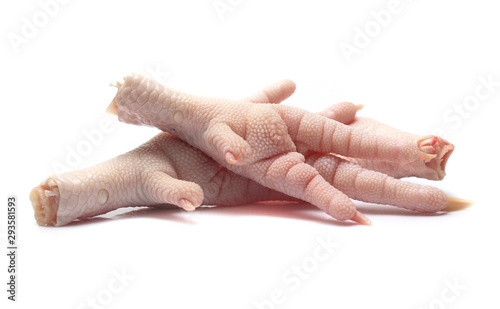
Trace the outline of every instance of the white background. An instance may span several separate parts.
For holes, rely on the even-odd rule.
[[[307,1],[221,0],[218,6],[229,3],[231,10],[217,12],[213,1],[72,1],[52,7],[49,18],[38,1],[1,1],[0,80],[2,99],[1,143],[2,147],[1,216],[2,249],[5,245],[7,194],[17,194],[19,208],[18,303],[6,301],[7,259],[3,252],[0,259],[2,308],[89,308],[87,300],[96,296],[102,308],[260,308],[335,308],[499,308],[500,269],[498,183],[498,147],[500,85],[493,86],[489,97],[470,103],[481,78],[500,81],[499,6],[493,1],[457,1],[403,0],[381,27],[374,16],[391,5],[389,1]],[[429,217],[390,207],[360,204],[359,209],[374,221],[371,227],[340,223],[309,205],[258,205],[198,210],[193,212],[145,210],[113,215],[60,228],[37,227],[29,200],[29,190],[55,171],[54,165],[66,163],[68,152],[86,139],[84,132],[96,130],[103,119],[112,120],[112,129],[71,170],[87,167],[133,149],[159,132],[155,129],[123,124],[103,112],[116,91],[107,85],[131,71],[152,75],[175,88],[200,94],[239,98],[277,80],[288,77],[297,83],[297,92],[285,103],[315,111],[342,100],[366,105],[361,113],[418,135],[440,132],[457,146],[448,164],[447,177],[441,182],[419,181],[439,187],[450,195],[476,200],[476,205],[464,211]],[[323,261],[312,260],[320,241],[338,244]],[[36,16],[39,26],[21,40],[23,28]],[[341,50],[342,42],[360,48],[348,60]],[[113,281],[115,272],[126,272],[126,286]],[[310,272],[302,278],[290,274],[295,265]],[[362,45],[359,30],[371,36]],[[280,295],[277,305],[269,303],[273,294]],[[109,283],[122,290],[110,293]]]

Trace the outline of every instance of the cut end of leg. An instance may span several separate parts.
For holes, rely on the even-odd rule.
[[[107,107],[106,112],[113,115],[118,115],[118,107],[114,98],[113,99],[109,106]]]
[[[53,226],[57,225],[57,214],[59,203],[59,190],[55,182],[49,179],[49,180],[34,188],[32,190],[30,194],[30,200],[32,204],[33,208],[35,212],[35,217],[36,221],[39,226]]]
[[[442,210],[445,211],[456,211],[465,209],[473,205],[475,202],[471,200],[469,200],[453,197],[448,196],[448,202],[447,206]]]
[[[449,158],[454,149],[454,145],[450,143],[444,139],[438,136],[431,135],[418,138],[417,142],[420,150],[425,153],[435,156],[429,160],[424,159],[426,165],[429,169],[433,170],[436,174],[435,180],[441,180],[446,176],[445,169],[446,165]]]
[[[123,85],[122,82],[116,81],[113,82],[112,83],[111,81],[110,86],[114,87],[119,88]]]
[[[370,219],[369,219],[360,212],[358,211],[356,211],[356,213],[350,220],[360,224],[369,226],[372,224]]]
[[[424,161],[427,162],[431,161],[433,159],[438,155],[434,154],[431,154],[421,151],[419,155],[419,159]]]

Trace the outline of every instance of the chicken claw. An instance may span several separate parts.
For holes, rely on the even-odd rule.
[[[42,226],[63,226],[75,220],[103,214],[122,207],[145,206],[164,208],[180,207],[189,211],[201,205],[238,205],[270,200],[297,201],[297,199],[270,189],[226,169],[202,152],[169,133],[162,132],[134,150],[107,161],[85,169],[58,174],[48,177],[32,190],[30,196],[37,223]],[[311,153],[306,156],[306,162],[312,165],[328,182],[342,191],[352,198],[371,203],[387,204],[422,212],[433,212],[441,210],[455,210],[469,206],[468,201],[448,197],[437,188],[404,182],[383,174],[365,169],[348,161],[335,156]],[[369,220],[357,212],[353,221],[369,224]]]
[[[427,161],[436,156],[421,151],[415,142],[381,136],[354,129],[339,122],[296,108],[284,105],[252,103],[248,101],[195,96],[165,87],[148,78],[136,74],[132,74],[125,77],[123,82],[117,82],[118,92],[107,110],[118,115],[120,121],[134,124],[154,126],[178,136],[183,140],[207,154],[221,165],[238,174],[251,179],[264,186],[313,204],[338,220],[351,220],[366,224],[370,223],[357,210],[348,196],[327,182],[314,167],[305,163],[305,157],[297,151],[296,144],[307,150],[324,153],[334,153],[347,157],[404,163],[419,160]],[[290,95],[295,87],[290,85]]]

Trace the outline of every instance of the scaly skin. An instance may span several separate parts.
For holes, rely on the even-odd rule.
[[[319,113],[320,114],[343,123],[351,127],[378,135],[404,140],[416,142],[422,151],[436,156],[429,161],[415,160],[411,162],[397,163],[380,160],[371,160],[350,158],[350,161],[366,168],[384,173],[396,178],[408,177],[414,176],[431,180],[442,180],[446,175],[445,170],[446,164],[454,149],[454,145],[440,137],[431,135],[425,136],[420,136],[401,131],[369,118],[355,116],[360,107],[348,102],[343,102],[334,105]]]
[[[34,209],[37,223],[42,226],[62,226],[75,220],[99,215],[121,207],[140,206],[148,206],[168,208],[178,206],[190,211],[199,205],[238,205],[261,201],[278,200],[294,201],[294,198],[270,189],[230,171],[220,165],[202,152],[169,133],[163,132],[132,151],[86,169],[58,174],[49,177],[31,191],[30,198]],[[436,188],[403,182],[378,172],[371,171],[332,155],[310,152],[306,157],[306,162],[315,168],[327,181],[350,197],[367,202],[387,204],[423,212],[433,212],[443,209],[447,204],[446,195]]]
[[[372,119],[363,117],[356,117],[357,112],[364,106],[355,104],[348,102],[339,102],[316,114],[338,121],[354,128],[375,134],[408,141],[416,142],[422,151],[431,154],[436,155],[436,157],[427,162],[419,159],[412,162],[398,163],[380,160],[375,160],[348,158],[351,161],[369,169],[381,172],[397,178],[414,176],[431,180],[442,180],[446,174],[445,171],[446,164],[450,156],[454,149],[454,145],[442,138],[437,136],[420,136],[401,131]],[[267,87],[256,93],[243,99],[243,100],[254,103],[279,103],[293,94],[295,90],[295,83],[290,80],[283,80]]]
[[[187,210],[193,210],[195,205],[207,204],[224,205],[235,205],[265,200],[291,200],[291,198],[233,173],[222,167],[199,150],[192,147],[173,135],[166,133],[160,133],[149,141],[128,153],[86,169],[58,174],[49,177],[31,191],[30,198],[35,211],[35,217],[38,225],[61,226],[77,219],[95,216],[123,207],[138,206],[170,207],[177,205]]]
[[[117,82],[118,93],[107,111],[117,113],[120,121],[134,124],[154,126],[162,130],[176,135],[193,146],[201,150],[223,166],[236,173],[251,179],[264,186],[311,203],[339,220],[350,220],[369,225],[369,220],[360,213],[348,197],[325,180],[314,167],[306,163],[303,155],[297,151],[295,144],[300,145],[302,151],[310,151],[324,153],[334,153],[347,157],[404,163],[424,159],[429,160],[436,157],[420,151],[416,142],[400,140],[372,134],[360,130],[356,130],[339,122],[290,106],[256,103],[254,104],[246,100],[232,100],[195,96],[165,87],[143,76],[132,74],[125,77],[123,83]]]

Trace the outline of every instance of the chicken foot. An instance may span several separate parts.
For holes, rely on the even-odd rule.
[[[113,159],[82,170],[56,174],[47,178],[31,191],[30,198],[34,209],[37,223],[42,226],[63,226],[75,220],[96,216],[122,207],[141,206],[148,206],[164,208],[180,207],[190,211],[201,205],[238,205],[270,200],[297,201],[297,199],[270,189],[226,169],[199,150],[168,133],[162,132],[137,148]],[[467,201],[449,199],[437,188],[404,182],[378,172],[368,170],[336,156],[310,152],[304,159],[334,186],[352,198],[367,202],[392,205],[422,212],[433,212],[441,210],[451,210],[466,206]]]
[[[123,82],[116,82],[117,94],[107,110],[118,115],[120,121],[134,124],[154,126],[178,136],[185,141],[207,154],[220,164],[238,174],[249,178],[265,186],[302,200],[310,202],[339,220],[352,220],[366,225],[369,221],[356,209],[349,197],[327,182],[314,167],[305,163],[305,157],[297,151],[296,144],[309,151],[324,153],[334,153],[347,157],[403,163],[419,160],[428,161],[437,156],[420,150],[416,142],[386,137],[354,129],[339,122],[292,107],[283,105],[254,103],[242,100],[232,100],[195,96],[165,87],[145,77],[136,74],[132,74],[125,77]]]

